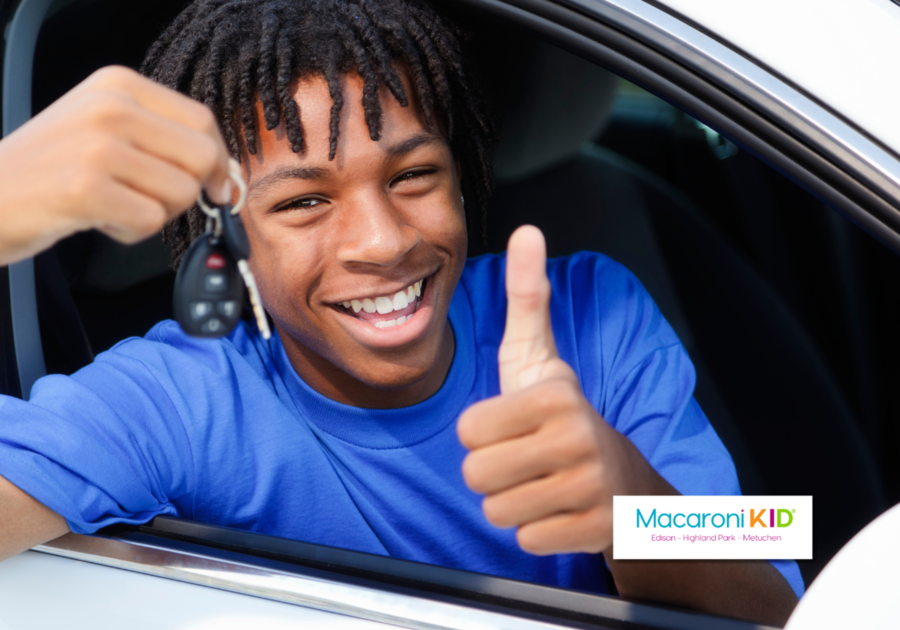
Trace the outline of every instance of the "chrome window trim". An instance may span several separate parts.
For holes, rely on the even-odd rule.
[[[900,225],[900,162],[897,155],[845,121],[787,82],[740,53],[709,36],[671,14],[641,0],[560,0],[561,4],[606,23],[648,44],[691,69],[781,125],[865,183],[893,206],[895,232]]]
[[[498,628],[513,630],[555,630],[572,627],[527,619],[479,609],[327,579],[290,570],[290,565],[261,566],[231,559],[148,544],[98,537],[70,534],[34,549],[39,552],[213,588],[419,630],[492,630]]]
[[[519,611],[509,615],[502,606],[489,604],[471,605],[463,598],[419,595],[414,588],[399,586],[383,587],[377,579],[348,577],[322,570],[184,541],[167,539],[129,530],[115,534],[82,535],[71,533],[31,550],[38,552],[90,563],[276,601],[404,627],[425,630],[495,630],[555,630],[576,628],[651,627],[665,630],[775,630],[770,627],[745,621],[603,597],[594,621],[554,621],[551,617]],[[472,574],[473,580],[483,576]]]

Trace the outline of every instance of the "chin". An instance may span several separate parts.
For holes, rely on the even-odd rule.
[[[438,357],[436,353],[426,365],[419,365],[413,366],[385,361],[381,363],[376,370],[367,370],[364,374],[351,370],[346,370],[352,377],[371,388],[389,391],[398,390],[413,386],[425,379],[435,367]]]

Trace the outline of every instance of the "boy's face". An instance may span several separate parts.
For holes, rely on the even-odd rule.
[[[294,90],[305,132],[306,152],[292,153],[283,124],[270,132],[261,128],[257,155],[242,155],[249,187],[248,205],[243,214],[253,252],[250,260],[265,306],[274,321],[295,370],[317,391],[340,402],[365,407],[395,407],[411,405],[433,394],[442,383],[453,357],[453,338],[447,320],[449,304],[465,262],[467,239],[458,168],[444,137],[427,129],[422,113],[411,97],[409,107],[403,108],[385,89],[380,93],[383,123],[380,141],[371,141],[361,102],[363,81],[356,73],[343,76],[343,106],[336,159],[329,161],[330,111],[333,103],[325,79],[318,75],[297,82]],[[404,76],[407,94],[414,93]]]

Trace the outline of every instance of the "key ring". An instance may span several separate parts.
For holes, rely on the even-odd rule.
[[[203,191],[198,192],[197,203],[200,208],[208,217],[207,224],[207,231],[213,231],[215,238],[221,237],[222,232],[222,224],[219,207],[213,207],[208,205],[203,198]],[[239,192],[239,198],[237,203],[231,210],[231,215],[238,215],[245,205],[247,196],[247,188],[246,184],[241,176],[233,170],[229,169],[228,176],[234,181],[238,188]],[[214,222],[215,226],[214,230],[211,230],[210,222]]]

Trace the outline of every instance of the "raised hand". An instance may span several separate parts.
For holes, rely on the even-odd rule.
[[[199,190],[204,187],[215,201],[226,201],[230,196],[228,181],[229,155],[209,108],[120,66],[99,70],[0,143],[0,216],[3,226],[0,236],[0,264],[7,264],[35,254],[74,232],[95,228],[124,243],[132,243],[157,233],[170,218],[193,205]]]
[[[511,236],[507,253],[506,285],[508,304],[506,327],[498,355],[501,395],[473,405],[460,418],[457,428],[461,443],[471,451],[462,465],[465,481],[473,491],[486,495],[482,508],[489,522],[503,528],[517,527],[517,541],[523,550],[539,555],[560,553],[604,551],[612,542],[612,495],[617,494],[664,494],[672,490],[652,469],[630,441],[608,425],[584,397],[576,374],[558,355],[550,318],[550,283],[546,273],[546,250],[542,233],[533,226],[523,226]]]

